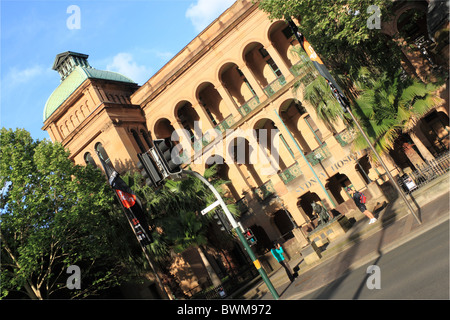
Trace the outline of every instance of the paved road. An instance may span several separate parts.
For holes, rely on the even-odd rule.
[[[403,201],[395,201],[379,213],[378,220],[375,224],[368,225],[366,220],[357,221],[340,241],[333,243],[323,251],[323,261],[310,269],[305,265],[301,257],[295,257],[290,263],[292,267],[297,266],[300,270],[299,275],[293,283],[289,282],[284,270],[279,270],[269,275],[271,280],[282,300],[294,300],[306,298],[316,298],[321,294],[320,299],[368,299],[362,294],[368,275],[366,271],[368,265],[388,262],[391,257],[391,251],[422,235],[444,222],[448,224],[450,210],[448,181],[443,179],[436,184],[414,195],[414,200],[420,207],[420,218],[423,224],[418,224],[405,207]],[[431,249],[424,247],[422,243],[413,246],[408,252],[417,253],[406,263],[411,263],[410,270],[403,270],[391,277],[390,272],[397,270],[397,261],[385,268],[390,270],[381,269],[381,278],[382,290],[386,295],[383,299],[387,299],[392,296],[387,294],[390,289],[386,285],[396,281],[400,285],[403,281],[410,282],[409,278],[402,274],[408,275],[414,272],[422,273],[429,267],[433,267],[435,257],[426,256],[434,252],[433,242],[439,242],[439,239],[424,240],[420,237],[419,242],[431,243]],[[449,283],[448,278],[449,242],[448,229],[441,234],[444,246],[440,248],[441,252],[442,263],[447,263],[447,270],[443,265],[438,273],[446,275],[443,282],[447,287],[447,298]],[[273,300],[272,296],[262,281],[247,292],[245,298],[250,299]],[[339,296],[333,292],[347,283],[347,278],[353,279],[348,272],[360,268],[360,272],[348,290],[351,294]],[[380,292],[376,293],[372,290],[370,299],[380,299]],[[407,293],[397,299],[411,299]],[[419,265],[415,259],[419,259],[425,265]],[[437,271],[430,270],[430,277]],[[427,299],[430,297],[419,297],[419,299]]]
[[[449,299],[449,221],[447,220],[441,224],[385,254],[381,253],[378,257],[369,263],[346,274],[329,284],[302,298],[303,299]],[[369,265],[378,265],[379,271],[381,288],[369,290],[366,283],[376,284],[375,273],[366,273]]]

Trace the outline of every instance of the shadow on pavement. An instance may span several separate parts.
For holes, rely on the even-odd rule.
[[[377,250],[378,256],[376,260],[371,264],[376,266],[378,262],[381,258],[383,254],[381,248],[383,244],[383,240],[386,229],[388,225],[392,223],[392,218],[390,219],[387,214],[382,216],[381,221],[381,225],[382,223],[381,231],[381,235],[378,243]],[[356,291],[352,298],[353,299],[358,299],[364,286],[366,286],[368,278],[371,276],[371,273],[366,273],[365,277]],[[395,215],[394,218],[395,220]]]
[[[335,278],[336,280],[327,285],[317,292],[317,294],[310,299],[332,299],[334,294],[337,290],[350,274],[349,270],[348,270],[358,257],[358,251],[362,241],[367,241],[367,239],[362,239],[361,237],[363,233],[361,230],[361,223],[368,223],[368,219],[364,219],[358,223],[350,236],[354,244],[353,246],[349,248],[346,252],[334,265],[336,268],[332,274],[332,279]],[[388,225],[392,224],[396,218],[395,214],[392,214],[392,204],[383,205],[384,213],[380,214],[380,208],[376,211],[374,211],[375,216],[380,220],[381,218],[381,235],[379,239],[376,251],[377,251],[378,256],[373,264],[376,265],[383,255],[381,248],[383,245],[383,240],[385,231]],[[353,299],[358,299],[366,283],[368,278],[372,274],[368,273],[364,278],[356,290],[352,298]]]

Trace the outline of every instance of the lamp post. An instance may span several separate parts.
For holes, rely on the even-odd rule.
[[[279,114],[275,108],[274,111],[277,116],[285,129],[288,133],[291,139],[294,143],[299,152],[306,163],[308,167],[313,174],[316,180],[327,197],[332,207],[336,207],[336,205],[334,201],[330,195],[327,191],[320,179],[308,160],[297,142],[290,131],[287,127]]]
[[[298,28],[292,20],[288,17],[287,21],[296,38],[311,60],[321,76],[325,78],[334,96],[339,103],[343,111],[349,113],[356,126],[363,136],[372,151],[376,156],[383,167],[391,182],[406,204],[409,210],[419,224],[422,223],[410,204],[402,190],[389,171],[386,165],[374,147],[359,123],[351,111],[349,103],[334,79],[326,68],[317,54],[309,43],[299,31]]]
[[[275,300],[279,300],[279,296],[277,292],[266,273],[262,267],[259,261],[248,244],[239,226],[231,213],[227,207],[221,196],[211,183],[200,174],[194,171],[188,170],[182,170],[182,174],[187,174],[195,177],[202,181],[212,191],[216,198],[218,203],[221,207],[226,216],[239,238],[248,254],[253,262],[253,263],[269,290]]]
[[[407,199],[406,196],[403,191],[393,177],[389,171],[386,165],[379,154],[377,152],[364,131],[357,120],[354,116],[348,105],[345,106],[345,107],[348,113],[349,113],[358,129],[361,133],[371,149],[378,159],[380,163],[383,167],[391,182],[393,184],[397,191],[401,196],[403,200],[406,204],[409,210],[419,224],[421,224],[422,223],[419,218],[416,214],[410,203]],[[339,102],[342,106],[341,102],[339,100]]]

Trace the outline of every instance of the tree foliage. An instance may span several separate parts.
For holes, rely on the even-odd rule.
[[[375,12],[372,8],[379,10],[381,21],[389,20],[392,12],[393,2],[384,0],[331,0],[327,1],[307,0],[261,0],[258,7],[268,13],[271,19],[297,18],[300,24],[299,29],[308,40],[328,67],[341,81],[345,82],[346,78],[356,74],[361,66],[383,68],[387,71],[399,68],[401,55],[400,51],[391,39],[383,34],[380,29],[368,27],[368,23],[373,19]]]
[[[374,13],[374,11],[369,9],[370,6],[376,6],[380,9],[381,17],[387,17],[393,2],[384,0],[331,0],[327,1],[305,0],[261,0],[259,6],[263,10],[269,13],[269,17],[273,19],[298,18],[301,24],[301,30],[313,39],[319,40],[321,36],[333,42],[328,46],[339,45],[344,43],[354,46],[370,38],[372,34],[379,31],[367,27],[367,22]]]
[[[299,56],[302,62],[295,65],[293,67],[295,71],[299,72],[303,69],[308,70],[308,74],[295,83],[294,82],[293,91],[303,90],[303,95],[304,99],[310,102],[315,108],[318,118],[322,120],[332,128],[333,123],[339,118],[343,119],[342,112],[342,108],[330,90],[329,86],[324,78],[320,75],[311,62],[304,51],[299,45],[291,50]]]
[[[361,68],[355,84],[360,93],[355,103],[358,105],[357,113],[364,128],[376,150],[381,153],[386,153],[393,148],[394,142],[399,135],[403,132],[408,132],[422,116],[434,107],[438,106],[443,101],[435,94],[438,86],[434,84],[426,84],[416,79],[407,78],[402,80],[400,70],[395,77],[389,77],[385,72],[375,76],[366,69]],[[355,141],[356,148],[360,149],[364,149],[368,147],[367,142],[360,134]]]
[[[84,167],[76,165],[68,158],[69,154],[61,144],[48,141],[34,141],[28,132],[22,129],[13,131],[2,128],[0,132],[1,154],[0,175],[2,190],[0,202],[1,217],[1,284],[2,296],[7,296],[9,292],[20,291],[34,299],[44,299],[52,297],[86,297],[100,293],[104,289],[117,285],[127,277],[126,269],[130,256],[129,241],[123,237],[123,221],[120,216],[120,211],[114,210],[114,197],[100,170],[89,166]],[[66,289],[67,269],[69,265],[78,265],[81,270],[81,290]]]
[[[327,1],[305,0],[261,0],[258,5],[273,19],[297,18],[299,22],[299,29],[308,40],[344,90],[347,97],[353,102],[352,109],[372,143],[379,153],[386,153],[393,148],[394,141],[402,131],[409,131],[416,121],[432,108],[438,105],[439,101],[435,94],[437,85],[423,83],[408,76],[401,66],[403,57],[399,45],[393,38],[386,35],[378,28],[368,28],[368,21],[373,18],[375,8],[380,11],[380,24],[391,19],[396,5],[394,1],[376,0],[333,0]],[[330,93],[326,83],[322,77],[316,75],[316,79],[303,86],[303,96],[316,107],[317,115],[330,125],[338,116],[343,117],[336,100]],[[353,145],[359,150],[367,148],[368,144],[360,134]],[[304,53],[302,49],[295,52],[301,57]],[[299,83],[295,88],[301,87]]]
[[[164,259],[170,251],[177,252],[181,252],[190,247],[202,246],[208,243],[207,233],[211,219],[209,215],[203,217],[199,212],[205,208],[216,200],[216,198],[206,185],[198,179],[189,175],[180,181],[167,180],[164,185],[156,191],[145,185],[140,175],[136,172],[133,177],[134,182],[132,188],[139,198],[142,199],[144,204],[151,215],[150,218],[153,230],[152,235],[154,241],[150,246],[155,256]],[[223,185],[228,182],[218,178],[217,173],[218,166],[215,165],[205,170],[203,176],[211,182],[219,193],[224,194]],[[232,213],[236,212],[235,205],[227,205]]]

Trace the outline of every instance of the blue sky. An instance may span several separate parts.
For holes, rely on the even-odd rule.
[[[49,138],[48,134],[41,130],[43,123],[43,111],[47,99],[60,82],[59,74],[51,68],[56,55],[66,51],[73,51],[88,54],[90,65],[94,68],[119,72],[129,77],[141,85],[146,81],[226,9],[233,4],[233,0],[76,0],[69,1],[55,0],[1,0],[1,46],[0,50],[1,66],[0,72],[1,80],[0,126],[8,128],[23,128],[29,131],[34,139]],[[79,15],[69,7],[73,5],[79,7]]]

